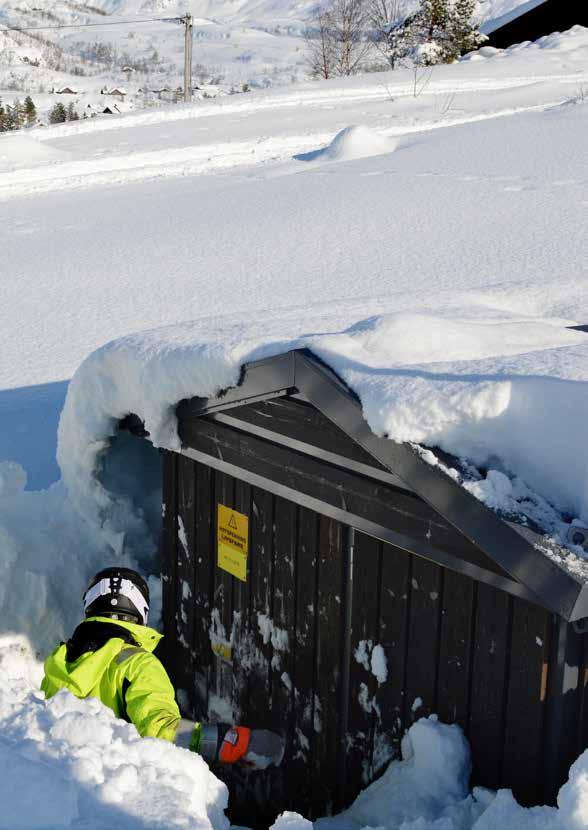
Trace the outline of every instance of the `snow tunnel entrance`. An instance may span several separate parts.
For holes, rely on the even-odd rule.
[[[110,518],[114,528],[119,525],[125,529],[119,536],[117,559],[133,560],[146,575],[159,575],[162,571],[161,548],[162,524],[162,454],[151,443],[124,429],[120,429],[110,442],[108,449],[102,457],[99,480],[116,502]],[[158,597],[152,597],[152,620],[155,625],[160,614]]]

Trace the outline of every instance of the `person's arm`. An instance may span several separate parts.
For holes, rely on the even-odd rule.
[[[241,761],[255,768],[264,769],[269,765],[280,765],[284,752],[284,742],[281,737],[267,730],[252,730],[246,727],[223,724],[209,725],[182,719],[175,698],[174,689],[164,668],[158,659],[152,654],[139,649],[130,648],[122,650],[117,660],[122,671],[122,696],[127,715],[142,736],[162,738],[199,754],[209,763],[235,763]]]
[[[137,648],[127,648],[122,650],[116,661],[120,672],[117,682],[122,699],[123,706],[128,718],[135,726],[142,737],[155,737],[174,742],[181,717],[175,698],[174,689],[162,664],[153,654]]]

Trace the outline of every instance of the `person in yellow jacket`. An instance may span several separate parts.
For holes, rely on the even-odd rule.
[[[59,644],[43,664],[45,673],[41,687],[47,699],[61,689],[66,689],[79,698],[96,697],[112,710],[116,716],[133,723],[141,736],[164,739],[199,753],[209,762],[234,763],[240,761],[261,769],[281,762],[284,746],[282,738],[273,732],[223,724],[206,725],[182,719],[171,682],[163,665],[153,653],[162,635],[147,626],[150,599],[147,582],[132,569],[115,567],[100,571],[92,580],[83,598],[86,617],[77,627],[69,641]]]

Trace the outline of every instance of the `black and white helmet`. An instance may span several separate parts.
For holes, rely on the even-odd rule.
[[[138,573],[131,569],[119,567],[112,567],[103,570],[95,575],[85,593],[83,598],[86,617],[93,616],[103,616],[135,622],[146,625],[148,616],[150,598],[148,584]]]

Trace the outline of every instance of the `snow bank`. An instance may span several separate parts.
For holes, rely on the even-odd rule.
[[[16,134],[5,134],[0,137],[0,171],[4,173],[11,170],[54,162],[61,162],[68,159],[71,154],[63,150],[52,147],[47,144],[37,140],[29,135],[20,132]]]
[[[571,767],[569,780],[560,790],[557,808],[547,807],[523,808],[515,800],[509,790],[502,790],[497,793],[481,788],[468,789],[471,764],[469,746],[458,726],[439,723],[435,716],[418,720],[409,730],[402,741],[402,759],[391,763],[383,776],[363,791],[349,809],[338,815],[315,822],[315,830],[368,830],[373,827],[382,830],[494,830],[498,827],[504,830],[584,830],[588,825],[588,751]],[[283,813],[270,830],[312,830],[312,823],[295,813]]]
[[[382,135],[365,125],[347,127],[338,132],[329,145],[319,150],[297,156],[298,160],[311,161],[348,161],[395,152],[397,145],[397,140]]]
[[[3,679],[0,691],[0,830],[61,830],[65,828],[89,830],[111,827],[121,830],[135,830],[189,827],[195,830],[228,830],[229,825],[224,813],[228,799],[225,785],[215,778],[199,756],[160,740],[140,738],[134,727],[113,717],[112,712],[95,699],[79,700],[63,690],[47,703],[37,689],[42,667],[33,658],[26,640],[5,636],[0,639],[0,673]]]

